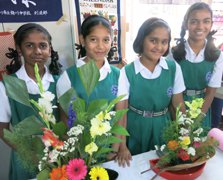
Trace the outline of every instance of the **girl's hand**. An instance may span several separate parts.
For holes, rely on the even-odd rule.
[[[130,166],[130,160],[132,160],[132,157],[130,152],[125,143],[121,143],[120,148],[119,146],[119,151],[117,153],[117,157],[116,155],[115,161],[118,162],[119,166],[125,167],[126,165],[129,166]]]

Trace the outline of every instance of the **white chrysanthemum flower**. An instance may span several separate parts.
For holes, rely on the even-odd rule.
[[[184,115],[180,112],[179,111],[180,115],[177,122],[178,122],[179,125],[184,125],[185,121],[184,123],[185,119],[184,121],[185,118]]]
[[[67,132],[68,137],[69,136],[78,136],[79,134],[83,134],[82,133],[84,129],[85,128],[81,125],[78,125],[73,127]]]
[[[57,158],[58,158],[60,152],[55,149],[53,149],[49,154],[49,159],[50,157],[49,161],[50,163],[55,162],[57,162]]]
[[[52,93],[48,91],[47,91],[43,93],[42,92],[41,97],[47,100],[48,101],[52,101],[55,97],[56,96]]]
[[[194,121],[193,120],[189,118],[185,118],[185,124],[186,124],[190,125],[194,123]]]
[[[197,130],[192,133],[199,135],[198,136],[203,132],[203,128],[198,128]]]
[[[117,111],[111,111],[108,113],[112,116],[115,116],[116,112]]]
[[[53,112],[53,110],[51,102],[43,98],[39,98],[38,101],[39,106],[43,109],[44,109],[45,112],[49,114]]]
[[[166,147],[165,143],[164,145],[161,146],[160,149],[162,152]]]
[[[194,137],[194,141],[196,142],[200,142],[201,140],[202,139],[198,137]]]
[[[188,135],[189,134],[189,130],[184,128],[180,128],[179,134],[180,133],[182,135]]]
[[[100,135],[105,134],[110,131],[111,127],[109,122],[105,121],[107,122],[104,122],[98,119],[94,118],[91,121],[91,126],[90,131],[91,135],[93,138],[98,135],[98,136],[102,136]]]
[[[188,154],[194,156],[195,156],[196,152],[196,151],[193,147],[189,147],[187,150]]]

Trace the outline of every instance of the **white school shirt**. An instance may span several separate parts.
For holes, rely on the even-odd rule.
[[[58,99],[61,95],[62,95],[72,87],[71,84],[70,80],[66,71],[65,70],[59,78],[56,86],[57,94]],[[104,64],[100,69],[100,76],[99,81],[100,81],[104,80],[111,71],[111,69],[109,64],[107,60],[108,59],[105,59]],[[84,60],[87,57],[83,57],[83,58],[78,59],[76,65],[77,67],[81,67],[82,65],[86,64]]]
[[[216,88],[221,87],[221,82],[223,70],[223,53],[221,50],[221,53],[214,66],[214,69],[210,80],[208,84],[209,87]],[[205,41],[205,45],[203,49],[202,48],[198,55],[195,54],[197,53],[194,53],[189,44],[187,40],[185,43],[186,58],[185,56],[185,58],[192,63],[199,63],[203,61],[204,61],[204,52],[206,45],[207,41]],[[173,59],[173,57],[172,52],[169,56],[168,54],[169,57]]]
[[[0,122],[9,123],[11,119],[11,110],[8,97],[7,98],[5,87],[3,83],[1,81],[0,83]],[[14,74],[16,74],[18,78],[24,80],[26,84],[28,91],[29,94],[39,94],[39,89],[37,83],[28,76],[25,69],[24,65]],[[51,82],[54,82],[53,76],[51,75],[46,66],[45,67],[45,73],[42,79],[43,87],[47,91],[49,87]]]
[[[168,69],[168,66],[166,62],[164,57],[161,57],[159,62],[156,66],[153,72],[149,71],[140,61],[138,57],[136,60],[132,63],[134,63],[135,73],[136,74],[140,73],[144,79],[154,79],[160,76],[162,69]],[[118,89],[118,96],[121,95],[127,95],[121,100],[125,100],[129,98],[129,92],[130,84],[126,75],[125,68],[126,67],[123,67],[120,72],[119,82]],[[173,90],[173,94],[177,94],[183,92],[185,89],[185,87],[182,72],[180,67],[179,64],[175,63],[176,65],[176,70],[174,84]]]

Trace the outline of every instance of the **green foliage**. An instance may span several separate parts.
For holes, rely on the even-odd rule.
[[[86,91],[88,96],[90,96],[91,93],[97,84],[100,76],[100,74],[99,70],[96,65],[94,61],[92,60],[89,61],[89,62],[82,66],[80,67],[82,68],[78,68],[78,72],[80,76],[82,82]]]
[[[15,77],[7,75],[4,75],[3,78],[6,89],[7,96],[27,106],[32,107],[29,101],[29,97],[27,87],[25,83],[26,82]]]
[[[77,95],[76,91],[72,88],[70,88],[66,93],[59,97],[59,103],[63,110],[63,111],[67,113],[69,108],[70,102],[73,97],[77,97]]]

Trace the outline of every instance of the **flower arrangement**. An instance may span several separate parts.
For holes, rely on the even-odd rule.
[[[156,149],[160,157],[156,165],[157,168],[168,170],[177,170],[184,169],[200,165],[206,161],[210,158],[215,154],[215,148],[218,143],[212,138],[208,137],[206,130],[202,126],[202,120],[204,116],[201,111],[201,108],[204,102],[203,98],[196,98],[191,102],[185,101],[185,103],[188,108],[185,115],[179,111],[179,108],[177,108],[176,115],[176,120],[170,122],[169,126],[165,129],[163,135],[165,144],[160,147],[156,146]]]
[[[128,133],[123,127],[118,125],[118,121],[128,110],[113,111],[115,104],[121,100],[124,96],[120,96],[109,102],[103,99],[98,99],[93,101],[88,104],[82,99],[78,97],[74,89],[72,88],[66,92],[63,96],[59,98],[60,105],[68,115],[67,127],[63,122],[57,122],[53,114],[53,109],[57,107],[52,105],[52,100],[56,97],[52,93],[44,90],[38,72],[38,66],[35,64],[35,72],[40,92],[40,97],[37,101],[29,99],[27,91],[24,91],[25,87],[24,82],[15,80],[10,76],[4,77],[5,82],[9,96],[23,104],[31,107],[36,110],[38,114],[38,119],[34,116],[25,119],[15,126],[12,131],[4,130],[4,137],[11,143],[16,145],[16,149],[22,161],[23,166],[32,171],[36,171],[37,166],[39,172],[37,176],[37,180],[50,179],[54,180],[61,179],[76,179],[74,180],[89,179],[96,180],[101,179],[105,180],[109,178],[107,170],[99,165],[105,161],[107,153],[112,152],[111,144],[122,141],[114,135],[128,135]],[[96,85],[99,78],[99,71],[94,62],[91,61],[77,70],[86,89],[88,96]],[[19,89],[15,95],[10,89],[12,88]],[[16,94],[20,94],[19,98]]]

